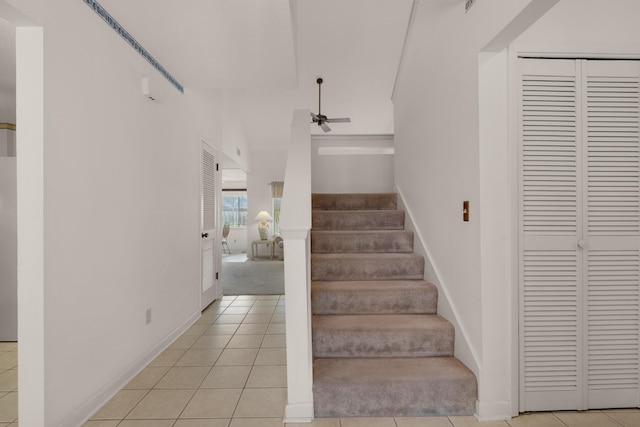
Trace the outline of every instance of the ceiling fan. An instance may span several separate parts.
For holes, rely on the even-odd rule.
[[[312,123],[316,123],[322,128],[324,132],[328,132],[332,130],[326,123],[350,123],[350,118],[329,118],[325,115],[321,115],[321,86],[323,82],[323,79],[319,77],[317,79],[319,98],[319,103],[318,114],[311,113]]]

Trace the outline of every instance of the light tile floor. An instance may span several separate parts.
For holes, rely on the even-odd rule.
[[[281,427],[286,399],[286,366],[284,334],[284,296],[236,296],[226,297],[207,308],[200,319],[97,412],[83,426],[92,427]],[[312,423],[288,423],[286,427],[465,427],[479,425],[485,427],[640,427],[640,409],[578,412],[562,412],[525,414],[508,421],[478,423],[473,417],[370,418],[331,418],[317,419]],[[0,343],[0,427],[17,426],[17,345],[13,343]]]

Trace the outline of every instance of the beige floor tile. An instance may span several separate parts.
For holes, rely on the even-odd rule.
[[[174,427],[228,427],[231,420],[229,419],[178,419],[174,425]]]
[[[214,323],[215,324],[233,324],[242,323],[245,317],[244,313],[241,315],[223,314],[218,317]]]
[[[437,417],[398,417],[394,419],[398,427],[452,427],[451,423],[447,417]]]
[[[106,420],[123,419],[144,397],[148,392],[148,390],[121,390],[91,417],[91,420]]]
[[[283,427],[282,418],[233,418],[229,427]]]
[[[214,366],[211,370],[202,383],[201,388],[223,388],[230,389],[235,388],[240,389],[244,388],[252,368],[251,366]]]
[[[250,306],[229,306],[231,307],[227,307],[223,313],[225,315],[246,315],[250,311],[252,307]]]
[[[156,419],[176,419],[185,407],[196,390],[151,390],[133,409],[126,418],[129,419],[149,420]]]
[[[261,323],[268,324],[273,316],[270,314],[248,314],[245,318],[243,322],[243,323],[247,324],[248,323]]]
[[[267,300],[262,300],[258,299],[254,304],[252,308],[263,307],[277,308],[276,307],[278,302],[279,301],[275,299]]]
[[[168,348],[170,349],[165,350],[152,361],[148,366],[156,367],[159,366],[172,366],[183,356],[187,349],[174,349]]]
[[[613,412],[605,411],[606,415],[607,415],[626,427],[635,427],[640,426],[640,412]]]
[[[569,427],[620,427],[620,423],[614,420],[605,414],[597,411],[579,412],[568,411],[566,412],[554,412],[554,415],[558,417],[561,421]]]
[[[551,413],[539,412],[533,413],[522,414],[507,421],[508,424],[512,427],[565,427],[565,424],[559,419]]]
[[[274,312],[274,313],[279,314],[285,314],[286,310],[284,306],[277,306]]]
[[[255,301],[253,300],[236,300],[229,306],[234,307],[252,307]]]
[[[278,300],[283,296],[281,295],[261,295],[259,296],[258,297],[258,301],[273,300]]]
[[[186,330],[183,335],[201,335],[211,326],[204,324],[195,324]]]
[[[244,389],[236,410],[234,414],[234,418],[257,417],[262,417],[266,418],[275,417],[282,417],[284,413],[284,409],[286,401],[286,388],[257,388],[255,389]]]
[[[125,420],[118,424],[118,427],[169,427],[174,426],[175,420],[154,419],[156,420]]]
[[[269,334],[271,335],[266,335],[264,340],[262,343],[262,348],[284,348],[286,345],[286,336],[283,334]]]
[[[226,347],[228,349],[246,349],[248,348],[259,349],[265,336],[266,335],[240,335],[236,334],[229,342]]]
[[[283,314],[274,314],[271,319],[271,323],[285,323],[285,315]]]
[[[258,300],[259,296],[257,295],[239,295],[236,297],[236,301],[252,301],[254,302]]]
[[[192,348],[185,353],[181,359],[176,362],[175,366],[189,366],[194,367],[198,366],[205,367],[212,367],[222,352],[222,349],[214,349],[206,348],[202,349],[196,348]]]
[[[215,323],[219,315],[218,313],[214,314],[213,313],[205,316],[201,316],[195,323],[197,325],[204,325],[209,326]]]
[[[232,337],[232,335],[203,335],[193,344],[192,348],[214,348],[223,349],[227,345],[229,341]]]
[[[286,349],[282,348],[261,348],[255,361],[255,365],[286,365]]]
[[[271,305],[255,305],[250,309],[249,314],[268,314],[270,315],[274,313],[275,309],[275,304]]]
[[[120,422],[120,420],[89,420],[82,425],[82,427],[116,427]],[[0,423],[0,427],[3,425],[1,424]]]
[[[640,408],[621,408],[617,409],[609,409],[603,410],[600,412],[608,413],[627,412],[640,412]]]
[[[225,349],[220,356],[217,361],[215,366],[235,366],[252,365],[256,359],[258,353],[258,349]]]
[[[455,427],[466,427],[470,426],[487,427],[509,427],[506,421],[491,421],[479,422],[475,417],[471,416],[453,416],[449,418],[450,420]]]
[[[124,389],[139,389],[148,390],[152,388],[156,385],[159,380],[171,369],[167,366],[149,366],[144,369],[125,386]]]
[[[18,369],[11,369],[4,372],[0,374],[0,391],[15,391],[18,387]]]
[[[3,341],[4,342],[0,342],[0,352],[17,351],[17,342],[13,342]]]
[[[286,366],[254,366],[246,384],[247,388],[282,388],[287,386],[286,375]]]
[[[197,418],[231,418],[241,396],[242,390],[238,389],[198,389],[181,415],[180,419]]]
[[[210,326],[210,328],[202,335],[233,335],[237,330],[240,324],[215,324]]]
[[[284,323],[270,323],[266,332],[268,334],[283,334],[286,332],[286,328]]]
[[[210,369],[209,367],[181,367],[175,366],[170,369],[160,381],[156,384],[155,389],[197,389],[205,377],[208,373]]]
[[[340,418],[316,418],[310,423],[286,423],[285,426],[288,427],[340,427]]]
[[[268,328],[268,324],[243,324],[237,329],[236,334],[249,335],[256,335],[265,334]]]
[[[388,418],[382,417],[374,418],[359,417],[355,418],[341,418],[341,426],[344,427],[397,427],[393,418]]]
[[[189,348],[200,338],[196,335],[182,335],[173,342],[167,349],[185,349],[185,350]]]
[[[6,394],[0,398],[0,422],[4,422],[9,423],[14,422],[18,417],[18,392],[12,392]]]
[[[17,367],[18,363],[18,357],[16,351],[10,351],[8,352],[4,352],[0,353],[0,369],[13,369]]]

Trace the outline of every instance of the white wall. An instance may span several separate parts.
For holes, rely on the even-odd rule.
[[[494,310],[501,300],[492,298],[496,290],[484,281],[496,274],[485,273],[485,264],[491,261],[481,256],[481,251],[496,243],[483,242],[481,206],[485,205],[481,191],[487,188],[481,174],[487,172],[481,164],[480,125],[479,52],[493,40],[532,2],[525,0],[495,0],[477,3],[465,14],[463,2],[417,2],[394,94],[396,159],[395,164],[396,185],[404,196],[404,202],[411,209],[415,227],[429,248],[427,278],[440,286],[440,299],[448,297],[448,301],[441,301],[438,308],[443,316],[456,320],[456,355],[474,370],[479,380],[479,396],[478,415],[484,419],[508,417],[510,412],[510,364],[495,371],[494,358],[505,359],[497,353],[504,351],[506,336],[500,336],[502,345],[493,348],[495,334],[487,333],[485,327],[494,323],[492,316],[505,317],[504,313],[495,314]],[[462,205],[465,200],[470,201],[470,222],[462,221]]]
[[[27,352],[39,339],[46,357],[38,392],[34,381],[20,388],[21,398],[44,392],[44,426],[76,425],[100,406],[180,330],[199,315],[200,244],[199,227],[200,137],[220,148],[221,129],[215,104],[185,88],[185,95],[179,93],[81,1],[63,0],[42,6],[45,42],[44,59],[44,139],[47,148],[44,157],[44,233],[39,237],[44,243],[44,336],[36,336],[38,327],[23,329],[35,334],[21,336],[21,371],[41,371]],[[159,101],[151,102],[141,94],[141,77],[149,75]],[[145,325],[145,311],[152,308],[152,324]]]
[[[369,193],[392,192],[394,185],[394,159],[393,154],[343,154],[321,155],[318,150],[322,148],[352,149],[382,149],[393,150],[393,135],[314,135],[311,139],[312,185],[312,192],[319,193]]]
[[[271,188],[268,184],[274,181],[284,181],[287,151],[256,151],[252,150],[250,154],[251,170],[247,174],[248,219],[247,236],[247,246],[249,255],[251,250],[251,241],[259,239],[257,223],[254,219],[259,212],[265,210],[273,217],[272,207]],[[269,254],[268,248],[264,245],[258,245],[259,256],[265,256]],[[273,226],[270,222],[270,227],[269,234],[273,234]]]

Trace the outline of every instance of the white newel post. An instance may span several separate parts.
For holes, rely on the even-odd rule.
[[[311,159],[310,136],[310,114],[308,110],[294,110],[291,137],[287,159],[281,217],[281,231],[284,241],[284,270],[286,305],[286,344],[288,396],[284,422],[311,422],[314,416],[312,387],[313,383],[311,329],[310,286],[310,240],[311,218]]]

